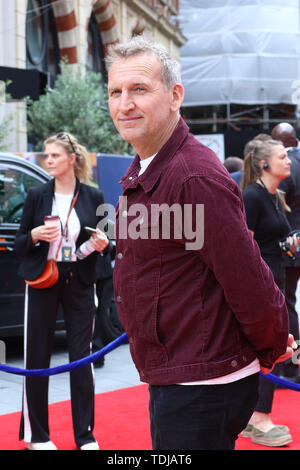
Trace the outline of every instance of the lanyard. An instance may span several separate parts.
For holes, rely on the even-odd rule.
[[[62,231],[62,235],[57,251],[55,260],[57,258],[59,251],[60,250],[63,238],[65,237],[67,241],[68,235],[68,222],[71,212],[75,205],[79,193],[79,189],[76,194],[74,196],[71,203],[64,228],[62,226],[62,222],[61,225]],[[54,196],[54,201],[55,199],[55,194]],[[56,204],[56,201],[55,202]],[[57,207],[56,208],[57,210]]]

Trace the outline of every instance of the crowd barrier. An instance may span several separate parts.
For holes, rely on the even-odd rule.
[[[126,333],[123,333],[120,337],[106,345],[100,350],[86,357],[76,361],[56,367],[43,369],[25,369],[8,366],[4,364],[0,364],[0,371],[17,375],[28,376],[49,376],[67,372],[91,363],[129,341]],[[300,385],[274,375],[270,373],[265,375],[260,373],[260,375],[264,377],[278,386],[296,391],[300,391]]]
[[[17,375],[30,376],[49,376],[71,371],[75,369],[91,363],[97,360],[118,347],[128,342],[128,339],[126,333],[123,333],[120,337],[106,345],[100,350],[86,357],[76,361],[56,367],[44,369],[24,369],[8,366],[4,364],[0,364],[0,371],[1,371]]]

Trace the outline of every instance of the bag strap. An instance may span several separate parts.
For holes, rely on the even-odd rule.
[[[70,206],[68,214],[65,225],[62,232],[62,236],[59,244],[57,250],[55,258],[55,260],[57,259],[59,251],[61,247],[63,238],[68,222],[71,212],[75,205],[77,198],[78,198],[79,190],[78,190],[73,198],[72,202]]]

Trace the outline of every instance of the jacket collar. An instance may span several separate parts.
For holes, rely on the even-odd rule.
[[[45,195],[52,197],[54,196],[54,188],[55,178],[52,178],[45,186]],[[80,188],[81,183],[80,182],[78,178],[76,176],[76,183],[74,192],[74,196],[76,193]]]
[[[120,182],[123,186],[123,190],[131,188],[136,188],[139,183],[141,185],[145,192],[150,192],[171,160],[174,156],[176,152],[182,144],[189,132],[189,128],[181,117],[172,135],[157,154],[145,172],[138,178],[138,173],[140,169],[140,158],[138,154],[135,157],[132,163],[126,173],[121,179]]]

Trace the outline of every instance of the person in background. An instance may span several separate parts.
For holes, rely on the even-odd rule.
[[[246,224],[240,191],[217,156],[192,135],[179,113],[184,97],[184,89],[181,83],[179,65],[160,44],[137,35],[126,43],[115,45],[107,54],[109,107],[114,124],[122,137],[132,144],[137,153],[122,181],[123,193],[116,208],[116,258],[114,270],[114,288],[119,316],[128,336],[131,354],[142,381],[149,384],[150,400],[149,404],[152,445],[155,450],[191,450],[234,449],[239,432],[246,426],[257,401],[258,371],[269,372],[276,362],[290,356],[295,345],[288,333],[288,315],[283,295],[274,282],[273,275],[261,258],[259,250]],[[174,211],[175,220],[167,213],[171,207]],[[158,205],[163,213],[157,213]]]
[[[290,176],[281,182],[279,188],[285,192],[286,201],[292,211],[286,214],[292,230],[300,230],[300,151],[298,148],[298,141],[295,129],[290,123],[280,123],[273,128],[272,133],[272,138],[281,141],[285,147],[291,163],[291,172]],[[296,254],[295,259],[285,258],[286,272],[286,286],[285,293],[287,306],[289,314],[290,330],[294,337],[294,339],[299,341],[299,324],[298,313],[296,309],[296,294],[298,282],[300,275],[300,257]],[[291,361],[293,360],[289,360],[282,365],[281,372],[284,378],[290,381],[300,383],[299,366]]]
[[[96,292],[98,301],[98,305],[95,318],[95,324],[92,342],[92,351],[96,352],[104,347],[103,326],[103,319],[108,316],[108,311],[111,306],[112,298],[114,293],[113,286],[113,279],[112,256],[111,258],[112,250],[111,248],[104,256],[99,256],[98,259],[96,269],[97,276],[96,285]],[[104,355],[94,362],[94,367],[103,367],[105,360]]]
[[[242,168],[239,170],[231,173],[231,176],[237,184],[238,184],[240,188],[241,186],[243,174],[243,168]],[[255,137],[254,137],[253,141],[259,140],[263,141],[268,140],[271,138],[270,135],[264,133],[260,133]],[[252,141],[246,142],[243,153],[244,159],[249,152],[249,148],[248,148],[249,142],[252,142]]]
[[[19,273],[24,279],[33,280],[40,276],[48,259],[55,259],[59,243],[62,243],[57,258],[59,277],[57,283],[50,287],[42,289],[26,286],[24,328],[24,353],[25,367],[31,369],[43,369],[49,367],[59,303],[63,308],[68,343],[69,361],[73,362],[89,355],[95,314],[94,285],[96,278],[96,264],[98,253],[104,250],[109,243],[104,233],[101,237],[95,234],[90,236],[83,227],[87,226],[95,228],[99,220],[96,214],[97,207],[103,203],[103,194],[99,190],[84,183],[89,181],[90,169],[88,153],[71,134],[63,132],[48,138],[45,142],[46,161],[49,174],[54,178],[47,183],[30,189],[25,202],[22,218],[15,242],[15,249],[21,259]],[[48,377],[24,377],[23,408],[20,431],[20,439],[24,439],[29,450],[55,450],[57,446],[50,440],[48,420]],[[74,435],[77,446],[83,450],[97,450],[99,447],[93,435],[94,419],[94,385],[92,364],[70,371],[71,399]],[[83,259],[77,259],[77,249],[90,238],[92,252]],[[49,215],[59,216],[59,223],[55,225],[44,224],[44,217]]]
[[[289,235],[290,227],[286,215],[290,210],[285,201],[282,192],[278,190],[279,183],[289,176],[291,162],[282,143],[270,139],[265,141],[255,140],[249,142],[248,147],[249,152],[246,156],[244,162],[244,170],[242,184],[243,196],[248,226],[260,249],[263,258],[272,271],[276,283],[283,293],[285,292],[285,279],[284,256],[279,243]],[[254,412],[243,434],[246,437],[250,435],[254,443],[270,446],[282,446],[288,444],[292,439],[288,427],[273,424],[270,415],[272,408],[275,385],[263,377],[260,377],[259,399]],[[278,365],[273,372],[278,375]]]
[[[232,156],[225,159],[224,164],[225,167],[230,174],[234,181],[236,181],[238,185],[240,185],[243,169],[243,160],[238,157]]]
[[[225,167],[229,173],[233,173],[239,171],[243,169],[243,161],[241,158],[234,156],[230,156],[225,159],[224,164]]]

